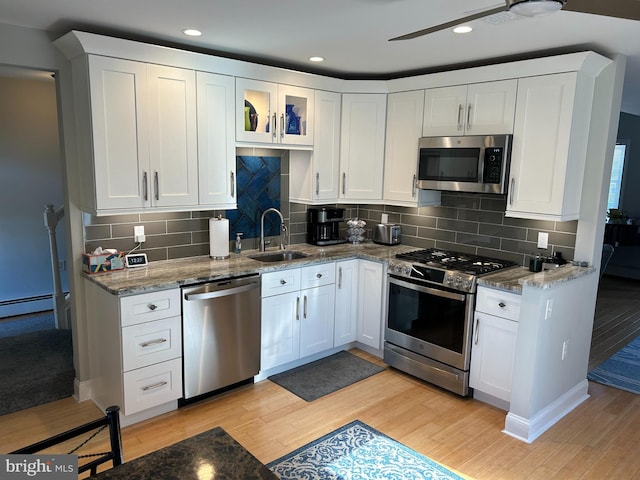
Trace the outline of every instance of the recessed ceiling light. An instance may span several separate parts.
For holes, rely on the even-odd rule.
[[[324,61],[324,58],[319,56],[311,56],[313,57],[309,57],[309,60],[313,62],[320,62]]]
[[[196,29],[187,29],[183,30],[183,33],[188,36],[201,36],[202,34],[202,32]]]
[[[461,34],[470,32],[473,30],[472,27],[464,25],[460,25],[462,26],[458,26],[453,29],[453,32]]]

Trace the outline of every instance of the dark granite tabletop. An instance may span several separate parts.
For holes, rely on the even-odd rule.
[[[198,480],[221,479],[229,480],[262,479],[277,479],[279,478],[221,428],[217,427],[208,431],[189,438],[141,457],[127,461],[125,451],[125,463],[90,478],[121,480]]]

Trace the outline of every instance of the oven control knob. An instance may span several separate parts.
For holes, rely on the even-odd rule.
[[[410,275],[412,270],[412,267],[410,266],[402,266],[401,269],[402,273],[406,275]]]
[[[462,283],[462,279],[460,277],[456,277],[455,279],[455,283],[456,287],[460,287],[460,286]]]

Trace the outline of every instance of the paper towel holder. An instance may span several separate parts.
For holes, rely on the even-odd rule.
[[[210,258],[214,260],[221,260],[229,258],[229,242],[228,238],[229,234],[229,225],[228,220],[219,215],[218,218],[210,217],[209,224]]]

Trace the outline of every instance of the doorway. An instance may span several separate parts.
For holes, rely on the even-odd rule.
[[[0,283],[0,381],[3,385],[3,393],[0,397],[0,415],[72,395],[74,374],[70,331],[57,328],[53,313],[53,275],[48,231],[44,222],[45,205],[51,204],[57,208],[64,205],[63,172],[59,141],[59,130],[55,80],[52,73],[3,66],[0,72],[0,206]],[[62,290],[68,292],[65,221],[62,217],[56,232],[58,260]],[[16,397],[11,389],[21,390]]]

